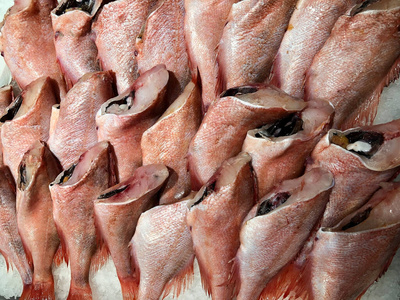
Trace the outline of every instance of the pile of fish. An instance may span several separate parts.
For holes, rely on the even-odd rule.
[[[155,300],[172,292],[178,295],[191,283],[194,258],[198,261],[203,287],[214,300],[291,299],[343,300],[359,298],[373,282],[385,272],[400,244],[400,183],[392,182],[400,170],[400,120],[372,126],[383,87],[398,78],[400,69],[400,4],[398,0],[364,1],[264,0],[61,0],[15,0],[1,26],[0,50],[13,76],[13,85],[0,88],[1,159],[0,172],[0,252],[19,272],[25,285],[20,299],[55,299],[52,265],[67,261],[71,269],[71,283],[68,299],[92,299],[88,273],[99,268],[110,255],[116,268],[124,299]]]

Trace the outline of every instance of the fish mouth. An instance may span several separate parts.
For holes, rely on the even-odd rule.
[[[261,216],[267,214],[286,202],[289,198],[290,198],[291,194],[287,192],[281,192],[276,194],[264,201],[260,204],[257,210],[256,217]]]
[[[9,107],[8,106],[5,113],[0,117],[0,121],[1,123],[5,123],[7,121],[11,121],[17,114],[21,106],[23,101],[23,98],[20,94]]]
[[[367,13],[373,11],[392,10],[400,7],[398,0],[367,0],[356,6],[349,12],[350,16],[353,16],[360,13]]]
[[[295,134],[303,130],[303,121],[299,115],[300,114],[292,114],[271,124],[264,125],[255,132],[255,138],[274,138],[294,135]]]
[[[372,207],[368,207],[367,209],[363,211],[358,213],[353,217],[351,218],[350,222],[345,225],[340,229],[344,231],[346,230],[354,227],[365,221],[369,216],[372,210]]]
[[[126,190],[129,186],[129,184],[128,184],[113,190],[100,195],[97,199],[105,199],[110,198]]]
[[[194,199],[194,201],[192,205],[189,207],[191,208],[199,204],[206,198],[212,194],[215,190],[216,180],[206,186],[201,189]]]
[[[72,176],[75,169],[77,165],[77,163],[75,163],[67,169],[65,170],[57,176],[56,180],[54,182],[50,183],[50,186],[52,186],[56,184],[61,185],[67,182]]]
[[[238,96],[247,94],[251,94],[256,92],[260,89],[258,87],[252,86],[243,86],[239,87],[231,88],[223,92],[220,96],[220,98],[231,96]]]
[[[339,131],[334,131],[330,136],[330,142],[343,148],[349,151],[365,157],[369,159],[379,150],[381,146],[384,142],[384,137],[382,133],[370,131],[356,130],[358,131],[352,131],[348,133],[343,133]]]
[[[128,95],[121,96],[114,98],[107,103],[102,109],[102,113],[105,114],[123,114],[130,110],[132,108],[133,104],[133,100],[135,97],[135,91],[131,91]]]
[[[70,11],[76,10],[80,10],[85,12],[89,14],[92,14],[96,1],[97,0],[67,0],[62,3],[59,6],[55,11],[56,16],[60,16]]]

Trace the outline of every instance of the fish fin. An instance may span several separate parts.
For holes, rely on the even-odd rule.
[[[138,288],[139,284],[137,280],[135,278],[131,277],[130,278],[122,279],[120,279],[122,294],[124,300],[137,299],[138,297]]]
[[[50,300],[54,300],[55,298],[54,282],[52,281],[50,282],[46,282],[34,283],[32,286],[30,293],[29,299],[34,300],[39,300],[43,299]]]
[[[281,57],[279,53],[280,52],[278,52],[275,57],[273,62],[268,80],[268,83],[277,87],[280,88],[281,86],[280,78],[280,74],[278,66],[280,65],[280,61]]]
[[[0,254],[2,255],[4,259],[6,264],[6,269],[8,273],[10,269],[10,264],[8,258],[3,251],[0,250]]]
[[[226,87],[226,83],[224,79],[223,73],[219,65],[218,58],[219,57],[216,57],[215,62],[215,68],[217,68],[217,77],[215,89],[215,95],[216,99],[218,99],[220,94],[224,91]],[[217,45],[216,49],[216,53],[220,52],[219,51],[219,45]],[[212,101],[215,102],[216,100]]]
[[[165,286],[163,294],[161,298],[162,299],[163,299],[172,292],[173,292],[175,298],[176,298],[187,289],[189,285],[191,285],[193,281],[193,277],[194,273],[193,269],[194,255],[192,258],[186,266],[168,282]]]
[[[106,263],[109,258],[109,254],[110,254],[107,247],[104,244],[99,247],[98,248],[95,254],[92,259],[91,264],[91,270],[92,272],[96,272]]]
[[[202,264],[199,260],[197,260],[198,262],[201,279],[202,286],[207,295],[207,296],[211,296],[211,286],[207,271],[207,268],[204,266]]]
[[[71,284],[67,300],[83,300],[92,299],[92,292],[90,287],[88,283],[85,287],[76,287],[71,281]]]
[[[400,74],[400,56],[395,62],[389,71],[387,75],[381,82],[377,87],[373,93],[370,98],[365,101],[340,125],[340,129],[343,130],[359,126],[363,126],[372,125],[375,118],[383,89],[391,83],[398,79]]]
[[[21,300],[30,299],[36,299],[34,298],[31,298],[32,285],[28,285],[24,284],[22,293],[19,299]],[[36,298],[37,299],[43,299],[41,298]]]
[[[66,255],[64,247],[60,244],[58,250],[57,250],[53,259],[55,266],[60,266],[64,261],[67,262],[66,257]]]
[[[233,284],[234,288],[233,291],[233,295],[235,299],[238,295],[240,290],[241,285],[240,276],[240,265],[238,262],[236,257],[233,259],[231,275],[229,279],[229,284]]]
[[[67,73],[58,59],[57,60],[58,64],[60,68],[65,82],[67,87],[67,90],[70,90],[73,86],[74,85],[71,79],[66,76],[66,72]]]

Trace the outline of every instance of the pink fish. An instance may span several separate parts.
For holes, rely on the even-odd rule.
[[[137,291],[137,280],[135,277],[134,269],[131,263],[129,248],[129,244],[135,232],[137,222],[141,214],[158,203],[157,193],[166,179],[168,178],[169,173],[166,167],[160,164],[142,166],[136,169],[132,177],[102,192],[98,198],[94,201],[94,209],[96,220],[96,224],[107,247],[110,252],[115,265],[122,289],[123,299],[134,299]]]
[[[307,106],[303,111],[291,115],[275,122],[265,125],[260,128],[248,131],[247,135],[242,147],[242,151],[247,152],[252,156],[252,165],[257,176],[258,182],[259,195],[262,196],[269,192],[276,185],[284,180],[298,177],[304,172],[306,159],[309,155],[319,140],[328,131],[333,115],[333,108],[329,103],[322,101],[318,102],[308,102]]]
[[[225,300],[232,299],[235,284],[231,279],[232,263],[240,244],[239,235],[242,222],[257,200],[257,195],[254,175],[250,164],[251,158],[247,153],[242,152],[238,156],[226,160],[209,181],[196,195],[190,203],[190,210],[187,215],[187,223],[190,227],[196,257],[199,264],[203,287],[213,300]]]
[[[58,61],[64,74],[66,81],[70,89],[84,74],[93,72],[100,71],[100,67],[97,58],[97,48],[91,36],[91,28],[92,20],[98,9],[102,0],[88,1],[79,1],[63,0],[51,13],[52,22],[54,34],[54,42]]]
[[[291,114],[302,110],[306,105],[304,102],[290,96],[278,89],[272,86],[242,86],[244,87],[233,88],[226,91],[221,95],[220,99],[213,104],[205,116],[199,129],[192,141],[189,148],[188,161],[188,165],[191,176],[192,189],[197,190],[208,181],[222,163],[225,160],[238,154],[241,150],[247,131],[258,127],[268,123],[272,123]]]
[[[352,15],[340,17],[336,23],[329,38],[315,57],[307,74],[305,85],[305,100],[326,100],[331,102],[335,109],[333,128],[347,129],[357,126],[369,125],[373,122],[383,87],[398,77],[399,73],[400,53],[400,6],[398,1],[392,1],[384,0],[360,10],[356,10]]]
[[[98,237],[96,233],[94,210],[94,200],[105,190],[116,183],[116,166],[113,160],[112,146],[107,142],[100,142],[82,154],[76,163],[58,175],[54,182],[50,183],[50,190],[53,201],[53,207],[54,219],[63,247],[66,252],[66,258],[71,268],[71,284],[68,297],[67,299],[91,299],[92,293],[89,283],[89,275],[90,267],[95,268],[97,267],[93,257],[99,252]]]
[[[190,142],[197,131],[200,125],[202,115],[201,108],[201,100],[200,89],[191,81],[186,87],[182,95],[178,97],[175,101],[165,112],[155,124],[144,132],[142,137],[141,144],[144,165],[155,163],[162,163],[170,168],[170,176],[160,199],[160,203],[172,203],[189,194],[191,190],[190,175],[187,169],[187,155]]]
[[[202,89],[203,109],[205,113],[211,104],[222,91],[222,86],[217,61],[218,47],[232,4],[237,0],[185,0],[185,35],[191,68],[191,74],[196,78],[198,72],[201,78]]]
[[[56,53],[53,38],[53,33],[50,12],[57,6],[57,0],[27,0],[23,1],[15,1],[14,5],[8,12],[5,18],[3,27],[1,28],[0,45],[0,50],[7,64],[11,71],[13,77],[18,83],[23,90],[33,81],[44,76],[48,76],[57,81],[60,91],[61,99],[66,95],[66,86],[59,66],[57,62]]]
[[[141,75],[134,85],[131,91],[109,100],[102,105],[96,116],[96,123],[98,127],[98,137],[99,141],[103,140],[110,141],[115,151],[118,165],[119,179],[124,180],[132,176],[135,169],[142,165],[142,154],[140,145],[143,132],[153,125],[164,110],[166,105],[164,98],[169,75],[164,65],[159,65]]]
[[[389,123],[384,124],[351,129],[345,131],[341,131],[332,129],[321,140],[316,146],[311,155],[312,164],[306,167],[309,169],[317,166],[325,168],[329,170],[334,174],[335,182],[322,222],[322,226],[329,227],[336,225],[343,218],[363,205],[379,187],[380,183],[392,179],[398,171],[400,166],[400,158],[398,150],[400,146],[400,120],[396,120]]]
[[[137,299],[142,300],[156,300],[160,299],[161,295],[166,296],[174,289],[176,298],[185,289],[192,279],[193,273],[193,265],[194,255],[193,244],[189,228],[186,222],[186,218],[188,211],[188,205],[194,194],[179,202],[167,205],[161,205],[153,208],[145,212],[140,216],[136,231],[131,243],[131,252],[140,275],[139,295]]]
[[[61,102],[58,119],[50,137],[49,142],[50,150],[58,157],[64,169],[68,167],[79,158],[81,154],[93,146],[97,143],[97,136],[95,116],[101,105],[114,96],[113,81],[113,77],[111,72],[102,72],[88,73],[81,78],[68,93],[65,99]]]
[[[259,201],[257,205],[251,210],[243,224],[240,234],[240,246],[235,259],[236,274],[239,280],[237,300],[257,300],[269,280],[278,273],[280,269],[293,259],[300,250],[322,215],[329,197],[330,191],[334,183],[332,174],[319,168],[314,168],[299,178],[285,181]]]
[[[274,58],[288,25],[290,17],[295,7],[297,0],[282,0],[278,1],[274,0],[267,1],[263,0],[245,0],[234,3],[228,18],[218,49],[218,61],[223,83],[223,90],[248,84],[261,83],[265,82],[268,78]]]
[[[290,22],[275,59],[272,71],[273,75],[270,82],[289,94],[296,97],[303,98],[304,94],[304,85],[306,73],[310,66],[314,57],[322,47],[328,38],[335,23],[339,17],[343,15],[358,3],[365,1],[363,0],[335,0],[331,1],[321,0],[301,0],[296,4],[296,8],[290,20]]]
[[[13,89],[11,85],[6,85],[8,86],[1,87],[0,90],[0,112],[2,116],[4,111],[11,103],[13,99]]]
[[[49,133],[51,110],[51,106],[55,104],[59,101],[57,83],[48,77],[42,77],[29,84],[20,96],[9,106],[4,114],[0,119],[4,123],[1,127],[1,138],[3,145],[3,154],[4,164],[8,165],[15,179],[18,179],[18,166],[24,154],[31,146],[37,140],[47,141],[49,137]]]
[[[57,232],[53,218],[53,204],[49,189],[49,185],[62,170],[60,164],[44,143],[37,141],[24,155],[19,166],[17,186],[17,213],[18,229],[28,254],[32,259],[34,271],[33,276],[33,285],[30,294],[30,299],[55,299],[54,288],[54,282],[52,272],[52,267],[53,259],[60,244]]]
[[[135,56],[135,50],[134,48],[135,42],[153,6],[156,4],[157,0],[117,0],[104,5],[92,27],[96,37],[95,42],[98,49],[98,54],[103,70],[112,70],[115,74],[118,94],[121,94],[132,89],[132,85],[138,76],[137,71],[137,62]]]
[[[0,191],[1,195],[0,200],[0,252],[6,260],[7,268],[12,264],[16,267],[22,279],[24,287],[20,299],[29,299],[29,295],[32,282],[33,272],[30,260],[27,258],[22,241],[18,232],[16,207],[15,188],[15,184],[9,169],[9,168],[3,165],[0,169]]]

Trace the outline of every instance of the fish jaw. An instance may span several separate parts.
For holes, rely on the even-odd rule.
[[[111,99],[104,103],[101,107],[96,116],[97,132],[99,141],[104,140],[110,141],[115,151],[118,164],[119,177],[121,181],[131,177],[136,168],[142,165],[142,153],[140,145],[143,132],[153,125],[161,114],[166,104],[164,98],[169,75],[164,65],[158,65],[140,76],[134,85],[132,91]],[[120,105],[121,100],[125,103]]]
[[[171,173],[160,200],[160,204],[167,204],[172,203],[182,198],[190,193],[190,175],[187,169],[187,154],[191,140],[199,128],[202,116],[201,107],[201,97],[199,87],[191,81],[186,87],[184,91],[166,111],[155,124],[144,132],[142,137],[141,144],[144,165],[155,163],[163,163],[171,169]]]
[[[107,142],[100,142],[81,155],[80,159],[68,169],[59,174],[55,180],[50,185],[50,190],[53,201],[54,220],[63,246],[66,251],[66,258],[71,267],[71,285],[69,297],[77,297],[80,295],[91,295],[89,283],[89,275],[92,259],[99,247],[94,218],[94,201],[100,193],[116,183],[116,175],[115,162],[113,162],[112,150],[111,145]]]
[[[56,82],[48,77],[42,77],[29,84],[20,96],[21,105],[14,116],[9,112],[16,106],[16,100],[9,106],[2,118],[5,122],[1,128],[1,132],[3,145],[3,149],[4,163],[9,166],[16,181],[18,177],[18,166],[25,152],[28,151],[32,144],[37,140],[47,141],[49,137],[50,120],[51,112],[51,106],[58,102],[58,90]],[[18,139],[14,138],[18,135]]]
[[[195,253],[199,264],[203,287],[214,299],[229,299],[233,298],[234,282],[230,281],[233,260],[239,247],[239,232],[243,220],[256,201],[257,197],[255,185],[255,178],[250,163],[251,157],[246,153],[240,153],[239,155],[225,161],[209,182],[200,190],[189,204],[190,210],[187,216],[187,223],[190,227]]]
[[[288,115],[302,110],[306,105],[303,101],[292,97],[271,86],[246,86],[228,90],[221,95],[221,98],[210,107],[190,145],[188,155],[188,166],[191,177],[192,189],[197,190],[209,180],[223,161],[238,154],[246,137],[247,131],[258,127],[264,124],[278,120]],[[230,96],[224,96],[225,93],[229,95],[238,91],[236,95]],[[217,153],[214,149],[218,149]]]

